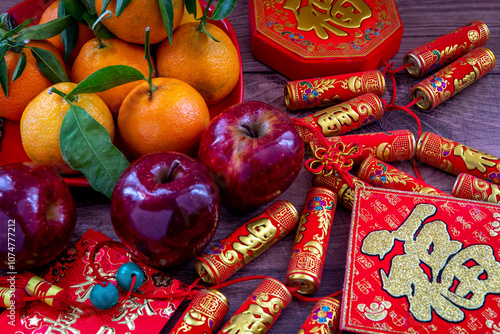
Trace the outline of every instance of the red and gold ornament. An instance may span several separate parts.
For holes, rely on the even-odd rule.
[[[292,301],[292,296],[285,285],[279,281],[271,278],[266,278],[261,283],[252,293],[248,298],[225,325],[219,333],[223,334],[246,333],[255,333],[264,334],[269,330],[283,310]]]
[[[323,136],[328,137],[338,136],[349,132],[371,123],[382,118],[384,112],[384,108],[382,102],[378,96],[372,93],[368,93],[350,100],[322,110],[301,119],[301,122],[319,130]],[[306,142],[311,141],[314,136],[312,132],[308,131],[301,127],[297,127],[302,138]]]
[[[236,272],[261,254],[294,229],[297,224],[299,219],[297,211],[293,205],[287,201],[283,200],[278,200],[272,204],[260,214],[241,226],[232,233],[209,250],[204,253],[195,260],[195,268],[197,272],[207,284],[213,285],[217,285],[225,281]]]
[[[339,201],[343,206],[350,210],[352,209],[353,202],[354,196],[354,191],[342,177],[339,174],[335,173],[330,175],[322,175],[320,174],[313,177],[312,185],[315,187],[322,187],[327,188],[331,190],[336,193]],[[366,186],[368,185],[365,182],[358,178],[350,174],[349,175],[355,185]]]
[[[353,165],[360,165],[366,157],[371,156],[375,157],[382,161],[387,162],[402,161],[412,159],[415,153],[416,143],[415,137],[410,130],[397,130],[393,131],[368,133],[356,135],[347,135],[331,137],[325,139],[328,144],[333,145],[338,142],[342,142],[346,145],[353,144],[357,144],[361,149],[361,153],[357,158],[353,159]]]
[[[286,285],[292,287],[298,287],[298,292],[302,294],[311,294],[316,292],[320,284],[333,220],[338,198],[334,192],[325,188],[313,188],[306,194],[305,206],[301,216],[290,261],[287,272]]]
[[[420,161],[454,175],[465,173],[481,178],[496,184],[500,184],[500,158],[446,138],[430,132],[424,132],[420,137],[417,144],[416,158]]]
[[[483,201],[500,204],[500,185],[488,182],[483,179],[464,173],[459,174],[452,190],[452,195],[459,198]]]
[[[494,54],[488,49],[484,47],[481,47],[473,50],[455,61],[438,72],[411,88],[411,94],[413,99],[420,99],[415,103],[419,108],[425,111],[431,110],[440,104],[458,93],[491,71],[495,66],[496,62]]]
[[[385,81],[381,72],[377,70],[353,73],[302,80],[290,81],[286,83],[284,90],[284,98],[288,110],[294,111],[319,107],[326,107],[340,102],[349,100],[358,96],[368,93],[373,93],[380,97],[384,96],[385,90]]]
[[[188,333],[195,334],[210,334],[214,333],[227,313],[229,308],[228,302],[225,296],[217,290],[211,289],[201,289],[195,296],[182,316],[170,332],[172,334]]]
[[[440,68],[446,65],[474,49],[487,43],[489,36],[489,30],[485,23],[479,20],[475,20],[457,29],[430,42],[420,46],[410,51],[405,55],[404,62],[412,66],[406,68],[409,74],[419,78]]]
[[[339,300],[329,297],[325,297],[317,302],[306,320],[301,327],[297,334],[339,334],[339,326],[341,306]]]
[[[452,196],[436,188],[431,186],[420,180],[400,170],[373,157],[369,156],[365,160],[361,165],[358,171],[358,177],[372,186],[381,188],[417,192],[427,194],[438,194],[444,196]]]

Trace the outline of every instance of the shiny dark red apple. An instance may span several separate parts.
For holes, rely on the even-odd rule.
[[[220,216],[220,198],[218,186],[206,166],[183,154],[172,152],[146,154],[131,164],[124,172],[117,182],[111,200],[111,218],[116,233],[123,243],[141,258],[155,267],[169,267],[184,263],[199,255],[209,243],[217,228]]]
[[[33,163],[14,163],[0,167],[0,267],[5,268],[9,271],[19,272],[44,265],[55,259],[64,249],[69,242],[74,232],[76,221],[76,208],[71,192],[59,174],[49,167]]]
[[[301,168],[304,156],[304,144],[291,119],[283,112],[265,103],[256,101],[248,101],[230,107],[213,119],[203,133],[199,149],[199,159],[214,172],[220,187],[223,204],[231,208],[239,210],[251,210],[271,201],[277,197],[291,185],[297,176]]]

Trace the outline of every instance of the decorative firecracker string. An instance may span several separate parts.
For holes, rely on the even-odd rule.
[[[153,294],[145,294],[137,291],[144,278],[144,274],[138,265],[132,262],[125,263],[117,270],[117,274],[113,276],[102,276],[97,269],[95,262],[95,256],[98,250],[106,246],[118,246],[130,253],[134,259],[135,255],[120,242],[111,240],[107,240],[98,243],[91,251],[89,257],[89,264],[96,276],[96,283],[92,289],[90,300],[95,308],[104,310],[114,307],[118,302],[119,297],[118,290],[115,285],[110,283],[109,279],[115,279],[120,287],[128,292],[122,303],[126,302],[131,296],[139,298],[156,299],[167,299],[186,298],[191,301],[200,290],[206,289],[206,287],[198,284],[203,277],[201,276],[188,286],[185,292],[177,293],[168,293],[163,295]],[[2,302],[6,296],[9,302],[13,301],[19,307],[23,307],[27,301],[41,300],[50,306],[63,311],[68,305],[82,309],[89,309],[90,305],[72,300],[68,296],[65,290],[29,272],[15,275],[14,284],[15,289],[11,290],[11,276],[0,277],[0,291]],[[252,280],[267,279],[272,277],[261,275],[253,275],[232,280],[211,287],[211,289],[218,290],[239,283]],[[298,299],[307,302],[316,302],[325,297],[319,297],[313,298],[300,295],[297,291],[300,287],[287,287],[290,293]],[[342,289],[326,297],[336,298],[342,294]],[[5,307],[11,306],[6,303]]]

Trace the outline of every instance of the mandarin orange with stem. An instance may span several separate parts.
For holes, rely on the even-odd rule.
[[[220,101],[230,93],[237,83],[240,72],[240,64],[237,50],[228,35],[221,29],[210,23],[204,24],[204,29],[218,41],[216,41],[203,31],[199,29],[200,23],[193,22],[181,25],[173,34],[171,44],[167,41],[162,42],[158,48],[156,60],[158,76],[175,78],[186,82],[195,88],[204,98],[208,105],[212,105]]]
[[[118,129],[125,146],[131,154],[137,157],[147,153],[158,151],[174,151],[191,155],[195,153],[202,133],[210,121],[209,110],[203,98],[193,87],[182,81],[171,78],[152,78],[153,92],[148,82],[143,82],[132,90],[123,102],[118,115]]]
[[[71,73],[71,81],[78,83],[85,79],[88,75],[102,68],[113,65],[127,65],[135,68],[144,74],[144,76],[148,76],[148,62],[144,58],[144,50],[141,46],[125,42],[117,38],[102,40],[95,38],[86,43],[82,48],[73,65]],[[128,94],[140,82],[131,82],[107,90],[102,92],[96,93],[107,105],[115,118],[123,101]]]
[[[77,84],[71,83],[58,83],[43,91],[29,103],[23,113],[20,124],[21,137],[23,147],[30,159],[35,162],[45,165],[51,166],[58,172],[62,174],[75,174],[79,173],[68,166],[64,160],[61,153],[59,141],[59,136],[61,127],[64,117],[70,106],[68,102],[59,95],[51,91],[52,87],[66,94],[75,88]],[[97,121],[106,128],[112,141],[114,137],[114,124],[112,115],[105,103],[95,94],[77,94],[72,104],[83,108]]]
[[[80,50],[85,43],[94,37],[94,33],[92,31],[88,26],[78,22],[78,38],[75,46],[69,55],[65,57],[68,65],[71,65],[74,61]],[[56,0],[45,10],[40,18],[40,24],[42,24],[53,20],[58,17],[58,12],[59,0]],[[55,36],[48,39],[47,40],[53,44],[59,51],[61,55],[64,55],[65,49],[60,34]]]
[[[37,96],[42,91],[52,85],[52,82],[44,76],[37,66],[36,60],[29,47],[36,47],[44,49],[51,52],[64,64],[64,60],[54,45],[47,41],[42,40],[38,41],[34,40],[27,44],[28,47],[24,47],[22,51],[26,54],[26,66],[21,76],[12,83],[12,78],[22,53],[15,50],[8,50],[4,57],[6,64],[8,76],[9,89],[8,98],[0,88],[0,117],[4,117],[11,120],[19,121],[25,108],[31,100]]]
[[[128,4],[120,15],[116,17],[116,6],[117,0],[111,0],[107,8],[112,14],[111,16],[102,21],[103,25],[119,38],[130,43],[145,44],[144,30],[149,26],[151,35],[150,40],[151,44],[158,43],[166,39],[168,35],[163,24],[160,8],[157,0],[133,0]],[[184,0],[172,0],[174,14],[172,27],[174,31],[179,26],[183,16],[184,8]],[[103,0],[95,0],[95,6],[97,14],[101,16],[103,12],[102,7]]]

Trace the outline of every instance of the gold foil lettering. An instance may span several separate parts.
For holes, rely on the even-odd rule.
[[[269,219],[261,218],[249,223],[247,227],[249,234],[245,236],[241,236],[238,238],[239,242],[234,242],[232,245],[236,251],[243,255],[244,264],[247,264],[266,250],[271,245],[267,244],[277,235],[277,228],[273,225]]]
[[[283,8],[292,11],[297,21],[297,29],[303,31],[310,31],[314,29],[317,36],[321,39],[329,39],[329,31],[337,36],[348,36],[347,30],[360,28],[363,21],[372,16],[372,9],[362,0],[309,0],[307,4],[302,6],[302,0],[287,0]]]
[[[471,171],[476,169],[482,173],[487,173],[487,167],[494,167],[498,158],[494,156],[480,151],[474,150],[466,146],[461,144],[457,144],[453,150],[453,155],[461,157],[467,169]]]
[[[457,322],[464,320],[465,316],[461,308],[470,309],[477,309],[483,306],[487,293],[500,294],[500,263],[496,261],[492,247],[482,244],[462,248],[462,243],[451,239],[446,223],[438,220],[424,223],[426,219],[434,215],[437,210],[435,206],[430,204],[418,204],[399,228],[391,232],[386,230],[374,231],[368,234],[363,241],[361,248],[362,252],[369,255],[378,255],[381,259],[392,250],[395,240],[403,241],[404,245],[404,254],[393,256],[388,274],[384,270],[380,271],[383,289],[393,297],[407,297],[410,313],[419,321],[432,321],[432,310],[446,321]]]
[[[184,317],[184,322],[185,322],[190,325],[195,327],[203,325],[206,322],[207,318],[200,313],[194,310],[189,310]]]
[[[224,327],[221,333],[235,334],[252,333],[264,333],[268,330],[266,324],[270,326],[273,322],[273,317],[265,312],[259,305],[251,304],[248,309],[236,315],[231,318],[228,325]]]
[[[453,82],[454,88],[453,96],[460,92],[467,87],[477,80],[480,76],[480,72],[476,66],[473,66],[473,71],[466,75],[461,79],[459,79],[455,78]]]
[[[340,133],[342,125],[350,126],[354,120],[354,122],[359,121],[359,115],[352,107],[352,106],[346,103],[344,103],[339,105],[328,108],[315,114],[314,117],[319,117],[317,121],[322,130],[323,135],[329,137],[337,135]]]

